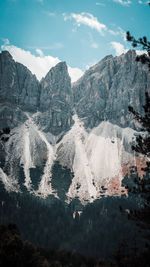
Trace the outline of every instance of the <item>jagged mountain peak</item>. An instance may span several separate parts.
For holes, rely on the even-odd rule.
[[[103,58],[97,63],[91,66],[85,73],[85,74],[89,74],[91,72],[96,71],[100,71],[100,66],[104,65],[105,63],[107,67],[110,63],[111,63],[117,60],[119,62],[121,60],[126,61],[126,59],[130,62],[128,63],[133,63],[136,57],[136,55],[137,55],[135,50],[128,50],[127,52],[122,54],[119,56],[113,56],[112,54],[108,55]]]
[[[54,68],[62,70],[66,69],[64,70],[67,70],[68,69],[67,64],[65,61],[62,61],[58,63],[57,64]]]
[[[112,54],[108,55],[103,58],[97,63],[93,65],[87,70],[86,71],[80,79],[76,82],[73,84],[76,84],[83,79],[84,76],[87,76],[94,72],[99,72],[100,75],[101,69],[102,68],[104,68],[104,65],[106,69],[111,63],[112,65],[115,61],[119,62],[123,60],[125,63],[127,59],[128,61],[128,62],[132,64],[134,61],[136,57],[136,55],[137,55],[135,50],[128,50],[127,52],[122,54],[119,56],[113,56]]]
[[[31,69],[29,69],[24,65],[22,63],[16,62],[17,67],[18,69],[22,69],[23,72],[26,72],[26,75],[28,75],[36,80],[36,83],[40,84],[39,83],[39,82],[35,74],[34,74],[29,70]]]
[[[114,184],[120,191],[120,182],[127,169],[127,165],[132,158],[131,145],[134,133],[133,129],[134,125],[131,115],[128,111],[128,105],[133,106],[136,110],[141,112],[145,99],[145,91],[149,90],[150,86],[150,75],[147,69],[139,63],[135,61],[136,54],[133,50],[126,53],[118,57],[108,56],[86,71],[82,78],[77,82],[71,86],[71,82],[68,72],[67,66],[65,62],[61,62],[51,69],[43,80],[39,83],[33,74],[24,66],[14,61],[10,55],[5,52],[0,57],[0,107],[1,133],[3,134],[3,128],[7,127],[12,129],[10,136],[2,136],[5,139],[9,138],[6,144],[0,143],[0,168],[2,168],[0,174],[2,181],[6,181],[8,187],[10,178],[20,177],[20,172],[24,173],[21,177],[25,176],[25,185],[30,191],[30,180],[35,179],[41,179],[39,185],[39,180],[35,182],[39,186],[39,193],[46,195],[53,192],[53,188],[48,186],[49,182],[53,175],[53,163],[55,166],[55,171],[58,161],[61,167],[58,172],[64,168],[68,168],[74,175],[71,179],[71,184],[67,193],[68,198],[78,197],[83,200],[94,199],[98,196],[102,186],[107,182],[109,187],[108,191],[111,192]],[[5,170],[7,171],[8,177],[5,176]],[[7,57],[10,60],[2,60]],[[12,157],[8,161],[8,155]],[[14,180],[10,181],[14,186]],[[53,136],[53,143],[50,136]],[[13,148],[14,153],[10,154]],[[62,179],[66,179],[64,175]]]
[[[24,121],[24,117],[23,110],[28,111],[35,112],[39,104],[39,83],[36,77],[23,65],[17,62],[12,58],[11,54],[7,51],[2,51],[0,55],[0,118],[3,125],[12,127],[16,126]]]
[[[130,59],[132,59],[136,57],[136,55],[137,55],[135,50],[133,49],[129,49],[125,54],[124,52],[125,57],[130,57]]]
[[[129,50],[128,52],[118,57],[114,57],[110,56],[105,58],[89,69],[85,73],[73,86],[74,99],[76,111],[78,113],[79,117],[83,118],[86,126],[92,128],[98,125],[102,121],[106,119],[123,127],[129,126],[134,127],[131,115],[128,110],[129,105],[133,106],[137,111],[142,112],[142,107],[144,103],[145,99],[145,91],[150,89],[150,74],[147,68],[140,63],[136,61],[136,52],[133,50]]]
[[[2,50],[0,54],[0,56],[5,58],[12,59],[13,59],[12,55],[6,50]]]
[[[45,130],[55,134],[59,134],[65,131],[70,127],[71,121],[72,97],[71,79],[70,79],[66,62],[61,62],[51,69],[46,76],[40,83],[27,67],[15,61],[12,57],[9,52],[3,51],[0,55],[0,118],[4,127],[10,126],[12,128],[24,122],[25,117],[23,111],[36,112],[41,111],[36,118],[41,128]]]
[[[45,90],[50,91],[48,92],[52,94],[56,94],[59,92],[60,94],[64,93],[71,92],[71,79],[68,72],[68,68],[66,62],[59,62],[55,67],[51,68],[45,77],[45,78],[42,79],[41,84],[41,96],[44,92],[45,94]],[[51,97],[50,95],[49,97]]]
[[[27,75],[33,76],[36,81],[37,79],[37,83],[38,81],[39,80],[35,77],[37,76],[31,72],[26,66],[19,62],[15,61],[15,60],[12,55],[11,55],[9,51],[5,50],[4,50],[0,52],[0,57],[2,61],[4,58],[7,64],[7,61],[11,61],[11,64],[15,64],[18,69],[20,69],[21,67],[22,71],[22,72],[26,72]]]
[[[53,134],[57,135],[68,130],[71,124],[73,96],[72,91],[71,83],[71,79],[68,73],[68,68],[66,62],[61,62],[51,69],[50,70],[44,79],[43,78],[41,82],[40,101],[40,106],[39,108],[42,113],[40,113],[38,118],[37,119],[42,128],[43,128],[44,125],[44,130],[49,131]],[[44,111],[44,115],[43,117],[43,113]]]
[[[58,62],[60,63],[56,64],[56,66],[52,67],[46,75],[45,78],[44,77],[41,81],[42,84],[45,81],[50,81],[54,78],[55,79],[57,79],[59,74],[62,77],[58,77],[64,79],[68,78],[67,79],[71,81],[71,79],[68,73],[68,67],[65,61],[61,61],[63,62]],[[54,76],[57,75],[57,77]]]

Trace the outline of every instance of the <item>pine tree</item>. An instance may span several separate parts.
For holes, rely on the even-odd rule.
[[[133,114],[135,118],[141,125],[143,130],[147,131],[147,135],[144,139],[141,135],[138,137],[137,138],[137,145],[132,147],[134,150],[148,156],[150,156],[150,111],[150,96],[147,91],[145,94],[145,105],[143,106],[145,115],[143,116],[141,115],[132,108],[134,107],[129,106],[129,111]],[[148,41],[146,36],[143,37],[138,39],[131,35],[129,31],[128,31],[126,35],[127,41],[131,42],[132,46],[135,48],[140,47],[141,49],[146,51],[146,53],[141,54],[143,55],[139,55],[136,57],[136,61],[138,61],[144,64],[148,65],[150,72],[150,41]],[[150,1],[148,4],[150,5]]]
[[[146,132],[147,133],[143,136],[138,136],[136,140],[137,141],[136,145],[133,145],[132,147],[135,151],[143,154],[144,155],[149,157],[150,155],[150,96],[148,92],[146,92],[145,95],[145,105],[143,106],[144,110],[144,116],[141,115],[132,108],[134,107],[129,106],[129,111],[133,114],[135,119],[141,124],[142,130]],[[131,35],[129,31],[128,31],[126,35],[127,41],[131,42],[132,46],[135,48],[140,47],[141,49],[146,51],[146,53],[141,54],[143,55],[139,55],[136,57],[136,61],[138,61],[142,63],[147,65],[150,72],[150,41],[147,40],[147,37],[144,36],[144,37],[137,39],[133,36]],[[148,4],[150,5],[150,1]]]
[[[146,156],[149,157],[150,155],[150,96],[147,91],[145,94],[145,105],[143,106],[144,110],[144,116],[141,115],[132,108],[134,107],[129,106],[129,111],[134,115],[135,119],[139,122],[141,126],[141,130],[147,132],[142,136],[143,135],[139,135],[136,139],[136,145],[133,145],[132,147],[136,152],[141,153]]]
[[[141,54],[143,55],[138,55],[136,58],[136,60],[141,62],[143,64],[147,64],[149,68],[150,71],[150,42],[148,41],[146,36],[145,36],[141,38],[137,39],[133,36],[131,35],[129,31],[126,34],[127,41],[131,42],[131,43],[134,48],[138,48],[139,47],[144,51],[146,51],[146,53]]]

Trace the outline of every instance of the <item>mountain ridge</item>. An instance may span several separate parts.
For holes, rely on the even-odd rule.
[[[88,70],[85,73],[77,82],[72,85],[65,62],[61,62],[51,69],[43,79],[39,82],[33,74],[24,66],[14,61],[8,52],[1,52],[0,57],[0,111],[1,129],[0,152],[1,150],[0,178],[6,186],[16,190],[23,186],[27,190],[32,193],[46,197],[51,194],[57,197],[57,192],[59,193],[60,188],[53,188],[53,168],[57,162],[64,168],[65,167],[69,177],[70,185],[67,193],[65,192],[66,200],[72,198],[79,198],[82,202],[87,201],[92,201],[104,194],[102,188],[107,186],[107,194],[126,194],[126,190],[121,186],[121,181],[125,175],[129,174],[131,165],[136,165],[139,172],[139,165],[144,162],[142,158],[137,160],[131,149],[131,145],[135,138],[135,130],[139,130],[128,110],[129,105],[133,106],[136,110],[142,112],[142,108],[145,100],[145,92],[150,89],[150,75],[147,68],[141,64],[135,61],[136,55],[135,51],[130,51],[119,57],[107,56]],[[10,133],[6,135],[5,128],[9,128]]]

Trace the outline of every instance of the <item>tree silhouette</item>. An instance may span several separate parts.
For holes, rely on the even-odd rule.
[[[148,158],[150,157],[150,95],[147,91],[145,94],[145,104],[143,107],[144,111],[144,115],[139,114],[137,111],[135,111],[133,107],[129,106],[129,110],[133,115],[136,120],[140,123],[141,127],[141,131],[145,132],[136,138],[136,144],[132,146],[133,150],[146,156],[147,160],[146,165],[147,163],[147,168],[144,168],[145,172],[145,176],[141,181],[140,185],[142,185],[142,193],[144,193],[144,197],[146,201],[145,206],[146,207],[139,211],[137,216],[135,216],[138,221],[143,221],[148,229],[150,225],[149,214],[147,217],[147,213],[148,215],[150,211],[150,162]],[[137,39],[129,33],[129,30],[126,34],[127,41],[131,42],[133,48],[137,48],[137,47],[145,51],[146,53],[141,54],[136,57],[136,61],[140,62],[143,64],[147,65],[150,72],[150,42],[145,35],[144,37]],[[150,6],[150,2],[148,2],[149,7]],[[150,247],[147,248],[150,250]],[[149,241],[149,236],[148,239]]]
[[[150,155],[150,97],[147,91],[145,94],[145,105],[143,106],[144,112],[144,116],[141,115],[132,108],[134,107],[129,106],[129,111],[134,115],[135,119],[139,122],[141,126],[141,130],[147,132],[142,136],[143,135],[139,135],[136,139],[136,145],[133,145],[132,147],[136,152],[141,153],[144,155],[149,157]]]
[[[136,60],[141,62],[143,64],[147,64],[149,68],[150,71],[150,42],[148,41],[146,36],[145,36],[141,38],[137,39],[133,36],[131,35],[129,31],[127,31],[126,35],[127,41],[131,42],[132,46],[135,48],[139,47],[140,48],[145,51],[147,52],[142,54],[143,55],[138,55],[136,58]]]
[[[145,135],[141,135],[136,138],[137,144],[132,146],[133,150],[134,150],[137,152],[141,153],[146,156],[150,156],[150,96],[148,92],[146,92],[145,95],[145,105],[143,106],[144,112],[144,116],[140,115],[139,113],[135,111],[133,107],[129,106],[129,111],[133,114],[135,119],[141,124],[141,130],[145,131],[146,133]],[[148,38],[146,36],[137,39],[133,36],[131,35],[129,31],[127,31],[126,35],[127,41],[131,42],[133,48],[137,48],[138,47],[146,52],[140,55],[137,55],[136,60],[137,61],[147,65],[150,72],[150,41],[146,39]],[[150,2],[148,2],[149,7],[150,6]]]

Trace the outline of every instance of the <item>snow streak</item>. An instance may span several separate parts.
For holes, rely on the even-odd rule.
[[[73,197],[77,197],[75,196],[82,197],[86,198],[84,199],[88,199],[92,200],[96,198],[97,194],[97,192],[93,182],[94,180],[93,174],[89,165],[89,160],[88,160],[85,148],[85,138],[87,134],[86,133],[83,126],[82,122],[80,121],[76,115],[75,114],[73,118],[75,123],[73,127],[74,135],[75,155],[73,165],[73,170],[75,175],[73,179],[72,183],[69,189],[68,196]]]
[[[18,187],[14,180],[10,177],[5,174],[7,173],[3,173],[5,172],[0,168],[0,179],[4,185],[5,188],[8,192],[12,191],[14,191],[18,192]]]
[[[32,160],[30,150],[30,137],[29,132],[30,118],[27,122],[26,120],[24,132],[24,148],[23,152],[24,160],[23,158],[24,166],[25,182],[26,183],[24,183],[27,189],[30,189],[31,187],[30,169],[31,168],[33,164],[32,165]]]
[[[43,132],[34,121],[34,116],[36,115],[31,116],[26,112],[27,119],[24,124],[12,130],[12,133],[8,142],[7,143],[7,162],[10,163],[10,173],[9,178],[0,168],[0,178],[8,190],[13,186],[12,180],[10,177],[16,177],[16,173],[19,172],[18,164],[19,165],[23,166],[25,178],[25,185],[28,190],[44,198],[52,194],[57,197],[57,193],[53,190],[51,182],[52,178],[52,166],[56,159],[60,164],[70,169],[74,174],[69,190],[66,193],[69,202],[73,198],[78,197],[82,202],[89,201],[91,202],[101,196],[102,187],[109,187],[105,194],[113,193],[113,188],[117,186],[121,188],[121,181],[127,168],[134,161],[134,156],[131,151],[131,145],[134,135],[134,130],[127,128],[124,129],[107,121],[103,122],[89,132],[88,133],[84,127],[83,122],[79,119],[77,115],[73,116],[74,123],[72,127],[63,137],[58,144],[55,144],[55,137],[51,137]],[[36,168],[36,166],[42,166],[43,158],[46,158],[46,161],[37,191],[33,191],[30,173],[31,168]],[[49,137],[53,139],[53,145],[51,145]]]
[[[51,194],[54,194],[54,191],[52,190],[51,183],[51,177],[52,175],[51,170],[53,163],[55,159],[55,152],[53,146],[48,142],[46,137],[44,133],[40,130],[39,130],[37,126],[34,122],[32,118],[26,113],[27,117],[28,117],[28,121],[30,125],[30,127],[33,127],[35,132],[39,135],[40,139],[46,144],[47,152],[47,159],[46,164],[44,168],[44,172],[42,177],[41,180],[39,187],[36,193],[41,195],[44,197],[46,197]],[[28,178],[28,174],[26,177]],[[28,144],[29,146],[29,141]]]
[[[91,201],[95,199],[100,196],[103,186],[108,188],[105,194],[113,192],[113,187],[118,187],[118,193],[120,192],[122,176],[122,165],[127,162],[128,163],[132,156],[131,155],[131,144],[134,133],[132,129],[127,128],[123,129],[116,125],[114,125],[108,122],[103,122],[97,127],[91,130],[90,134],[85,130],[82,122],[78,118],[75,114],[73,118],[75,123],[70,131],[63,138],[58,145],[59,160],[62,165],[67,166],[72,162],[72,171],[74,172],[74,176],[67,195],[70,198],[78,197],[82,202],[86,200]],[[70,155],[73,159],[68,159]],[[70,154],[71,149],[74,153]],[[63,158],[61,160],[60,154]],[[126,146],[126,151],[124,147],[124,146]],[[71,144],[71,148],[69,147]]]

